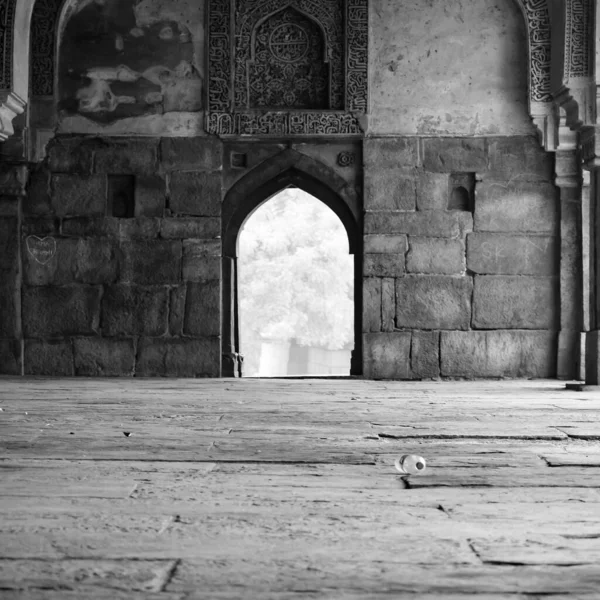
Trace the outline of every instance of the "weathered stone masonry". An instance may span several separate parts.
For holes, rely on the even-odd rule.
[[[221,145],[209,139],[156,139],[116,140],[72,137],[56,139],[48,149],[48,160],[32,173],[22,211],[21,247],[23,280],[22,311],[25,374],[54,375],[218,376],[220,371],[220,271]],[[107,177],[116,174],[129,174],[135,177],[135,216],[129,220],[107,216]],[[46,264],[40,263],[26,246],[37,241],[29,236],[56,240],[56,253]]]
[[[411,138],[369,138],[365,143],[364,320],[364,365],[366,377],[385,378],[467,377],[548,377],[556,375],[556,345],[559,326],[557,264],[557,244],[558,208],[551,156],[541,150],[536,139],[528,137],[478,138]],[[476,181],[473,210],[447,210],[452,191],[453,174],[473,174]]]

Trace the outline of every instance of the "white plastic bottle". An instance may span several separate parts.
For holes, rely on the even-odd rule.
[[[417,455],[404,455],[395,460],[395,467],[400,473],[412,475],[422,474],[426,468],[426,462],[424,458]]]

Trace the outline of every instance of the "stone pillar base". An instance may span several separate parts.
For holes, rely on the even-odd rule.
[[[221,376],[225,378],[241,378],[243,370],[243,355],[236,353],[222,354],[222,371]]]
[[[586,338],[586,361],[585,384],[588,386],[595,386],[600,385],[600,331],[596,330],[587,333]]]

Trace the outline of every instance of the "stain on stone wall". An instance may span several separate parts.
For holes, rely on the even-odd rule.
[[[203,109],[203,39],[202,12],[183,2],[159,2],[155,0],[84,0],[72,8],[61,40],[59,78],[59,116],[82,115],[93,121],[104,124],[127,118],[175,112],[195,112]]]
[[[529,134],[532,130],[527,108],[527,87],[528,52],[525,21],[515,0],[450,0],[442,2],[427,0],[379,0],[370,4],[370,80],[371,100],[370,132],[374,134],[417,134],[426,135],[449,134],[464,135]]]

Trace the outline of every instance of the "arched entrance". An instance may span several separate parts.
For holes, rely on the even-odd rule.
[[[243,375],[243,360],[240,341],[240,325],[238,277],[238,236],[243,225],[250,215],[262,204],[286,188],[295,187],[305,191],[321,201],[335,213],[342,223],[348,236],[350,254],[354,256],[354,343],[350,371],[351,375],[362,375],[362,251],[362,223],[357,199],[346,193],[344,180],[322,164],[294,151],[286,151],[273,160],[262,164],[235,184],[226,195],[223,206],[222,232],[223,250],[222,273],[223,277],[222,340],[223,355],[222,372],[223,377],[237,377]]]
[[[338,217],[324,203],[299,188],[289,187],[260,205],[245,222],[238,237],[238,274],[241,351],[244,357],[243,377],[348,376],[350,372],[351,354],[354,344],[354,258],[350,253],[347,233]]]

